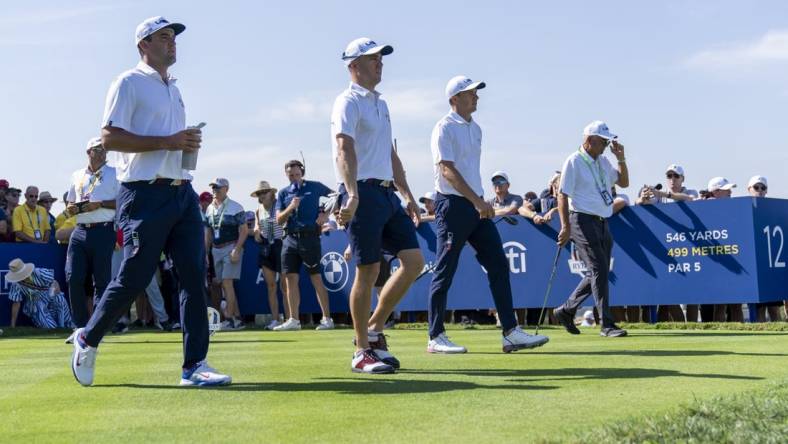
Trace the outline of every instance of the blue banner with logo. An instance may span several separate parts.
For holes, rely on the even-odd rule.
[[[608,221],[615,242],[611,267],[611,301],[613,305],[649,305],[691,303],[744,303],[788,299],[788,246],[784,240],[788,223],[788,200],[741,197],[729,199],[628,207]],[[515,227],[504,222],[497,224],[509,264],[515,307],[541,307],[557,248],[555,242],[560,225],[557,219],[546,225],[535,225],[529,220],[516,215],[518,223]],[[345,232],[337,231],[323,237],[323,277],[330,296],[332,311],[348,311],[348,297],[354,276],[354,266],[342,259],[347,240]],[[448,307],[453,310],[493,307],[485,272],[475,259],[473,250],[466,245],[449,296]],[[429,270],[435,262],[435,233],[433,224],[422,224],[417,231],[428,271],[413,285],[397,309],[405,311],[426,311],[431,274]],[[585,265],[577,259],[571,244],[562,249],[547,306],[556,306],[562,303],[581,280]],[[268,312],[262,275],[255,269],[255,248],[250,246],[245,253],[243,274],[239,287],[242,310],[248,313]],[[320,312],[313,289],[306,274],[301,274],[301,312]],[[396,259],[391,265],[394,270],[398,265]]]
[[[788,200],[741,197],[729,199],[629,207],[608,220],[615,241],[611,269],[611,305],[649,305],[691,303],[746,303],[788,299],[788,241]],[[559,227],[557,218],[547,225],[536,225],[524,218],[515,216],[519,223],[515,227],[504,222],[497,224],[510,268],[515,307],[541,307],[556,250],[555,241]],[[332,312],[347,312],[349,292],[354,278],[354,266],[343,259],[348,237],[343,231],[335,231],[322,236],[323,281],[328,290]],[[449,297],[449,309],[472,309],[493,307],[485,272],[475,259],[472,248],[465,246]],[[250,239],[244,253],[242,275],[236,286],[242,313],[268,313],[265,281],[257,266],[258,246]],[[55,270],[63,288],[64,248],[50,245],[0,244],[0,269],[7,269],[8,262],[15,257]],[[435,261],[435,232],[433,224],[422,224],[417,231],[426,263],[426,272],[412,287],[399,305],[399,309],[405,311],[426,311],[431,274],[429,270]],[[557,306],[565,300],[582,278],[585,265],[576,259],[572,245],[567,245],[561,252],[548,306]],[[305,272],[300,278],[301,312],[320,313],[312,284]],[[5,270],[0,270],[0,325],[8,324],[7,284],[4,279]],[[395,259],[391,265],[395,270],[399,263]]]

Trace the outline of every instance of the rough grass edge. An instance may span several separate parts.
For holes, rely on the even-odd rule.
[[[705,400],[695,400],[661,415],[647,415],[624,420],[568,436],[561,436],[541,441],[545,443],[564,442],[580,443],[591,442],[642,443],[682,442],[701,443],[782,443],[788,435],[788,378],[770,383],[761,388],[732,395],[724,395]]]

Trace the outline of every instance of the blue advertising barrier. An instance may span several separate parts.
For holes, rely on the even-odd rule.
[[[731,199],[630,207],[610,219],[610,227],[614,240],[611,280],[611,305],[649,305],[691,303],[749,303],[788,299],[788,248],[785,241],[788,228],[788,200],[741,197]],[[517,216],[519,225],[497,224],[509,262],[515,307],[541,307],[556,249],[555,241],[559,225],[557,218],[547,225],[535,225],[529,220]],[[323,280],[328,290],[332,312],[348,312],[348,297],[354,277],[354,266],[342,258],[348,239],[343,231],[334,231],[322,237]],[[449,296],[449,309],[472,309],[493,307],[484,270],[478,264],[470,247],[466,245]],[[242,275],[236,286],[243,314],[268,313],[265,282],[257,266],[258,246],[250,239],[244,253]],[[64,248],[53,246],[0,244],[0,269],[15,257],[56,269],[62,285]],[[560,305],[581,280],[584,264],[574,258],[573,247],[569,245],[562,250],[548,306]],[[411,288],[397,309],[405,311],[426,311],[431,273],[427,272]],[[435,262],[435,233],[433,224],[422,224],[417,230],[428,270]],[[300,278],[301,313],[320,313],[311,283],[305,273]],[[7,285],[1,276],[0,325],[8,323]],[[399,266],[395,259],[392,268]]]
[[[691,303],[730,303],[761,302],[788,299],[788,246],[784,247],[784,226],[788,224],[788,200],[742,197],[723,200],[713,200],[661,205],[629,207],[610,219],[610,228],[615,241],[611,277],[611,305],[649,305]],[[518,215],[519,225],[497,224],[509,262],[515,307],[541,307],[556,249],[555,241],[559,227],[557,218],[548,225],[536,225]],[[354,277],[354,266],[344,261],[342,254],[347,244],[345,232],[337,231],[323,237],[323,277],[330,296],[332,311],[347,311],[349,291]],[[449,309],[470,309],[493,307],[484,270],[478,264],[470,247],[466,245],[449,296]],[[267,310],[262,278],[255,268],[256,250],[251,245],[245,253],[243,274],[239,287],[243,312],[264,314]],[[568,245],[562,251],[548,306],[556,306],[562,303],[580,281],[585,265],[574,257],[572,245]],[[427,272],[413,285],[397,309],[405,311],[426,311],[431,274]],[[417,229],[427,269],[435,262],[435,233],[432,224],[423,224]],[[305,273],[300,281],[302,312],[320,312],[311,286]]]

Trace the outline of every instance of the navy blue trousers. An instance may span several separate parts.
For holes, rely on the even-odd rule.
[[[94,294],[90,296],[93,301],[98,300],[103,294],[111,279],[111,261],[116,238],[113,222],[108,224],[87,228],[78,225],[72,233],[68,246],[65,270],[68,283],[70,305],[73,321],[77,327],[85,327],[89,318],[87,307],[86,282],[92,277],[94,290]]]
[[[504,333],[518,325],[514,315],[511,286],[509,276],[509,264],[504,253],[500,236],[492,220],[488,219],[480,219],[478,212],[470,201],[463,197],[454,195],[445,195],[438,193],[436,201],[437,255],[429,299],[429,336],[433,339],[445,331],[443,319],[447,303],[448,292],[457,268],[463,246],[467,242],[475,249],[478,262],[487,270],[487,275],[494,302]]]
[[[104,335],[124,312],[132,300],[146,289],[154,274],[162,251],[168,252],[172,258],[180,279],[180,315],[184,346],[184,358],[183,367],[187,367],[206,358],[209,342],[209,336],[207,320],[207,299],[204,286],[205,278],[205,262],[204,231],[197,196],[190,184],[175,186],[142,182],[122,183],[117,199],[117,219],[124,236],[124,258],[118,275],[108,286],[86,328],[85,335],[88,345],[97,346]]]

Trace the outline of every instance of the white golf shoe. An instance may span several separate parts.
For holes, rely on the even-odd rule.
[[[330,318],[323,317],[320,322],[318,326],[317,325],[316,330],[327,330],[334,329],[335,327],[333,319],[329,317]]]
[[[64,344],[73,344],[75,337],[77,329],[75,329],[68,337],[64,342],[66,343]]]
[[[275,331],[292,331],[301,330],[301,324],[299,320],[293,318],[289,318],[286,322],[272,329]]]
[[[507,335],[502,338],[502,348],[504,353],[509,353],[523,349],[535,348],[543,345],[549,342],[549,338],[542,335],[534,335],[524,332],[519,326],[515,328]]]
[[[440,353],[449,354],[466,353],[467,349],[464,347],[456,344],[451,341],[445,333],[442,333],[435,338],[430,340],[427,347],[427,352],[432,353]]]
[[[200,387],[211,386],[217,386],[228,385],[232,382],[232,378],[228,375],[221,374],[215,369],[209,366],[207,361],[201,361],[196,366],[189,370],[183,370],[179,386],[196,386]]]
[[[73,343],[74,348],[71,365],[73,374],[75,378],[81,385],[86,386],[92,385],[94,379],[95,361],[97,353],[97,348],[82,344],[80,338],[84,329],[80,328],[75,331]]]

